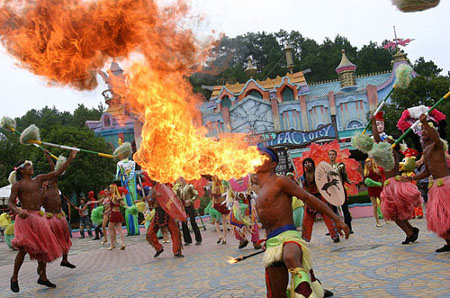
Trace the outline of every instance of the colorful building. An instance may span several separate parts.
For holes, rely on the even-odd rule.
[[[116,62],[112,62],[109,72],[111,75],[116,76],[114,82],[106,73],[102,72],[100,74],[108,86],[108,89],[102,92],[102,94],[108,107],[106,111],[102,115],[99,121],[86,121],[86,125],[98,135],[102,137],[111,145],[112,149],[119,147],[119,138],[121,141],[120,143],[127,142],[133,143],[135,140],[135,126],[139,126],[137,119],[130,111],[129,107],[121,103],[119,94],[114,93],[113,88],[113,84],[124,81],[124,72]]]
[[[293,72],[293,49],[288,46],[285,50],[289,73],[284,76],[262,81],[253,79],[257,71],[250,59],[246,71],[250,78],[247,82],[214,86],[210,88],[212,92],[211,98],[200,107],[203,118],[203,123],[208,130],[208,137],[217,137],[222,133],[244,133],[249,135],[249,141],[261,145],[269,145],[279,149],[279,154],[288,158],[289,154],[292,158],[299,157],[309,143],[338,139],[342,148],[350,148],[356,155],[356,151],[350,144],[351,137],[356,133],[362,131],[367,123],[368,112],[375,110],[379,103],[390,93],[395,81],[395,71],[400,64],[408,63],[406,55],[403,51],[398,51],[393,57],[393,67],[389,71],[356,77],[356,65],[349,61],[343,49],[342,58],[336,69],[337,79],[330,81],[308,84],[304,72]],[[124,81],[123,71],[116,62],[112,62],[109,73],[116,77],[113,81],[106,73],[100,73],[110,89],[103,92],[108,108],[99,121],[87,121],[86,125],[98,135],[104,137],[113,149],[119,145],[119,141],[135,143],[139,149],[141,137],[142,124],[130,113],[130,109],[120,101],[120,95],[113,93],[113,84]],[[290,164],[285,160],[286,167]]]
[[[355,75],[357,66],[350,62],[343,49],[341,62],[336,68],[337,80],[308,84],[303,72],[293,72],[293,64],[292,49],[288,46],[285,50],[289,72],[283,77],[270,78],[263,81],[252,79],[256,72],[250,60],[246,72],[250,78],[247,82],[241,83],[220,85],[212,87],[212,97],[200,107],[203,115],[203,124],[209,129],[209,136],[218,136],[221,132],[244,133],[256,136],[256,142],[282,148],[288,148],[293,159],[298,156],[305,150],[305,146],[313,141],[338,139],[342,148],[352,148],[350,142],[351,137],[357,132],[362,131],[367,123],[367,115],[369,111],[373,111],[392,89],[396,78],[395,71],[400,64],[408,63],[405,52],[399,51],[393,56],[393,68],[389,71],[360,76]]]

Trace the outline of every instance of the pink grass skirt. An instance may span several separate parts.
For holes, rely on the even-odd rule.
[[[17,249],[23,249],[30,255],[30,259],[45,262],[51,262],[61,257],[62,252],[57,240],[51,229],[47,218],[41,215],[39,211],[24,210],[29,214],[27,218],[23,219],[16,215],[15,224],[15,235],[11,245]]]
[[[70,237],[67,220],[66,220],[65,216],[62,216],[62,213],[54,215],[48,220],[51,228],[59,244],[63,254],[68,254],[69,251],[72,244]],[[57,218],[60,217],[62,218]]]
[[[381,210],[384,217],[389,220],[399,220],[401,221],[411,219],[413,212],[415,207],[420,205],[422,200],[420,192],[415,184],[408,182],[401,182],[397,181],[394,177],[388,179],[389,183],[387,186],[385,185],[381,194]]]
[[[426,209],[427,227],[428,229],[436,234],[440,237],[444,239],[450,239],[450,176],[445,176],[447,177],[437,179],[433,182],[433,186],[429,190],[428,194],[427,211]],[[439,186],[437,185],[443,182],[443,185]]]

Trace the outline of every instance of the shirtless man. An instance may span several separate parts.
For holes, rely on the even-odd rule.
[[[47,185],[43,190],[44,201],[43,202],[43,206],[47,214],[50,218],[49,220],[50,226],[58,241],[60,245],[63,256],[62,260],[60,264],[61,265],[72,269],[76,267],[68,261],[68,253],[72,244],[68,227],[67,221],[64,213],[61,209],[61,200],[58,187],[58,176],[53,179],[48,181]],[[45,150],[44,153],[52,171],[56,170],[55,169],[55,165],[47,150]]]
[[[263,260],[266,270],[266,281],[268,297],[286,297],[286,291],[289,279],[288,273],[292,273],[293,287],[290,291],[308,298],[312,293],[319,297],[333,295],[328,290],[325,294],[322,287],[315,277],[312,268],[310,252],[307,247],[306,242],[302,240],[293,223],[292,208],[292,197],[295,196],[303,201],[316,210],[326,215],[335,221],[337,231],[343,236],[343,231],[348,239],[350,231],[347,225],[327,206],[314,196],[303,190],[292,180],[284,176],[277,176],[274,171],[278,161],[276,154],[273,150],[266,148],[259,152],[268,158],[256,170],[260,188],[256,202],[256,208],[260,219],[267,232],[266,249]]]
[[[38,284],[53,288],[57,287],[47,279],[46,272],[46,263],[51,262],[61,256],[62,252],[57,240],[52,231],[47,219],[41,215],[40,208],[43,203],[42,186],[44,182],[54,179],[64,172],[76,155],[77,151],[72,151],[66,163],[59,169],[50,173],[39,175],[32,179],[34,174],[32,162],[28,161],[22,161],[17,164],[10,176],[12,185],[11,192],[8,205],[11,211],[17,214],[15,225],[15,237],[12,241],[12,245],[19,250],[15,260],[13,275],[11,279],[11,291],[19,293],[18,274],[27,252],[31,259],[38,261],[38,269],[39,275]],[[16,207],[16,199],[20,199],[21,208]],[[16,175],[15,179],[12,177]]]
[[[385,180],[383,190],[380,196],[381,200],[381,210],[385,219],[392,220],[406,233],[406,239],[401,243],[405,245],[414,242],[418,239],[419,229],[411,225],[407,219],[410,219],[415,207],[421,202],[421,194],[417,187],[411,183],[400,182],[398,178],[400,174],[399,169],[399,146],[398,146],[392,150],[394,161],[394,168],[389,171],[385,170],[384,172],[386,181]],[[382,142],[377,129],[375,118],[372,116],[372,129],[374,138],[377,143]],[[388,143],[393,144],[394,140],[389,136],[386,140]]]
[[[427,116],[423,114],[419,118],[422,124],[422,134],[424,162],[426,168],[424,172],[413,177],[404,177],[403,180],[409,181],[414,180],[418,181],[431,175],[433,177],[432,186],[429,190],[428,194],[427,211],[427,228],[432,231],[445,240],[446,244],[441,248],[436,250],[436,252],[443,252],[450,251],[450,188],[450,174],[446,162],[446,152],[444,144],[441,140],[436,130],[430,127],[427,121]]]

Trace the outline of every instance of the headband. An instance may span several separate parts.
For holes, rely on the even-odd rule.
[[[266,148],[259,149],[260,152],[264,152],[268,154],[269,154],[270,158],[271,156],[272,161],[278,163],[278,158],[277,156],[273,151]]]
[[[11,185],[17,182],[17,171],[20,169],[26,167],[24,166],[28,164],[32,165],[33,164],[32,161],[26,160],[20,165],[16,167],[14,167],[14,169],[9,175],[8,180]]]

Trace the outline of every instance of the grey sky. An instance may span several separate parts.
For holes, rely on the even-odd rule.
[[[192,0],[193,13],[201,13],[205,21],[194,30],[206,34],[214,30],[232,37],[243,33],[260,31],[273,32],[283,29],[287,31],[296,30],[306,37],[322,42],[325,37],[333,38],[338,34],[348,38],[353,45],[359,48],[370,41],[379,42],[393,38],[392,25],[396,26],[398,37],[415,39],[405,49],[412,63],[422,55],[427,60],[432,60],[447,73],[450,68],[448,29],[447,15],[450,11],[450,1],[443,1],[436,7],[423,12],[409,13],[402,13],[388,0],[318,0],[314,1],[296,0],[280,0],[276,1],[258,0],[228,0],[224,1],[202,0]],[[14,65],[14,61],[1,48],[0,55],[0,84],[1,88],[0,107],[0,116],[6,115],[14,117],[22,115],[31,108],[39,109],[47,105],[63,110],[73,111],[79,102],[89,107],[96,107],[103,99],[100,92],[107,88],[99,77],[100,86],[93,92],[81,92],[63,87],[49,87],[44,79],[38,77]]]

